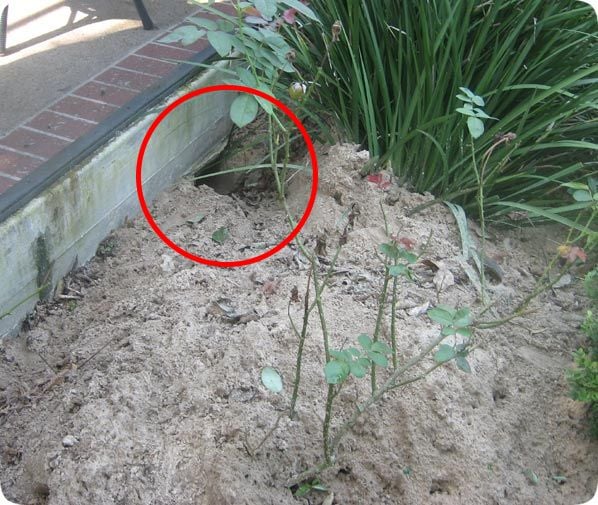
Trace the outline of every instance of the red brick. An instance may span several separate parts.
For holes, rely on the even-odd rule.
[[[160,77],[138,73],[118,68],[111,68],[95,78],[96,81],[114,85],[138,91],[142,91],[149,87],[157,81]]]
[[[216,2],[211,6],[223,12],[232,16],[236,15],[236,10],[234,6],[228,1],[224,1],[226,2]]]
[[[39,159],[20,154],[4,149],[0,148],[0,172],[10,175],[14,177],[23,178],[43,163],[44,161]]]
[[[95,123],[91,123],[77,119],[68,117],[49,111],[43,111],[25,125],[41,131],[45,131],[74,140],[85,134],[95,126]]]
[[[57,138],[41,133],[23,128],[19,128],[0,140],[0,144],[19,151],[48,159],[50,158],[70,144],[70,141]]]
[[[0,194],[4,193],[7,189],[14,185],[18,181],[5,177],[0,174]]]
[[[99,82],[91,81],[77,89],[71,93],[74,95],[99,101],[113,105],[122,106],[139,94],[135,91],[120,88]]]
[[[50,108],[51,110],[76,117],[89,120],[98,123],[118,109],[116,107],[106,104],[101,104],[81,98],[69,95],[65,97]]]
[[[196,53],[193,51],[172,47],[166,45],[150,43],[138,50],[135,54],[145,56],[152,57],[158,59],[172,59],[185,61],[191,58]]]
[[[135,55],[131,55],[126,58],[118,63],[117,62],[117,67],[145,73],[161,77],[168,75],[177,66],[176,64],[150,58]]]

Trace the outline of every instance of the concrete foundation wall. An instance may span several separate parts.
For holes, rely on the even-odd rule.
[[[223,75],[216,70],[210,70],[181,89],[160,106],[148,111],[145,116],[110,141],[93,155],[0,225],[0,317],[10,310],[10,314],[0,320],[0,337],[16,333],[21,323],[39,299],[51,296],[58,281],[74,268],[85,263],[95,254],[98,244],[127,218],[133,218],[141,213],[136,193],[135,172],[138,149],[147,130],[153,121],[166,105],[193,89],[222,82]],[[178,107],[162,121],[152,136],[145,155],[143,169],[144,195],[148,203],[161,191],[172,185],[192,168],[196,169],[218,155],[224,147],[232,126],[228,112],[235,95],[229,91],[199,96]],[[12,307],[25,300],[17,309]]]

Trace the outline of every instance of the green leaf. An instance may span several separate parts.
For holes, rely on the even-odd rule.
[[[364,367],[362,363],[358,361],[355,361],[350,363],[350,370],[351,374],[357,378],[362,378],[366,375],[367,371],[367,367]]]
[[[472,99],[466,96],[459,94],[455,96],[460,100],[465,102],[470,103],[472,102]]]
[[[327,383],[332,385],[342,383],[346,379],[350,372],[350,367],[347,363],[340,361],[332,360],[325,364],[324,370],[325,378]]]
[[[235,29],[235,24],[232,22],[228,20],[224,19],[218,19],[216,22],[219,30],[225,32],[231,32]]]
[[[456,329],[456,333],[462,336],[467,337],[471,337],[472,333],[471,329],[466,327],[459,327],[457,328]]]
[[[385,342],[379,341],[375,341],[372,345],[370,349],[373,351],[383,354],[389,354],[391,353],[391,349]]]
[[[471,322],[470,310],[467,308],[463,308],[456,311],[453,317],[453,324],[459,327],[470,326]]]
[[[231,106],[230,112],[230,116],[235,125],[241,128],[252,122],[257,115],[259,106],[254,96],[244,93],[236,97]]]
[[[394,244],[390,243],[384,243],[379,245],[379,249],[381,253],[392,259],[397,259],[399,255],[399,251],[398,247]]]
[[[576,201],[583,202],[592,201],[593,199],[591,194],[586,190],[577,190],[573,192],[573,197]]]
[[[241,82],[245,85],[251,87],[255,87],[257,84],[257,80],[254,74],[248,69],[244,67],[238,66],[235,70]]]
[[[207,33],[207,37],[210,43],[213,47],[218,53],[221,57],[225,57],[229,55],[236,40],[236,37],[228,33],[221,31],[210,31]]]
[[[159,42],[164,43],[170,43],[181,42],[182,45],[189,45],[195,42],[204,36],[205,36],[206,32],[205,30],[200,30],[196,27],[187,25],[187,26],[178,27],[175,30],[159,40]]]
[[[469,117],[467,120],[467,124],[470,134],[472,138],[476,139],[482,136],[484,132],[484,125],[482,121],[476,117]]]
[[[357,339],[359,343],[363,348],[367,350],[371,348],[372,342],[371,338],[366,334],[360,334],[357,338]]]
[[[475,116],[479,118],[486,119],[497,119],[490,116],[481,109],[478,108],[474,108]]]
[[[476,114],[473,110],[473,108],[463,107],[462,107],[455,109],[455,110],[460,113],[471,117],[475,117],[477,115]]]
[[[394,265],[389,267],[388,272],[390,276],[394,277],[407,276],[409,272],[408,266],[400,264],[398,265]]]
[[[408,262],[409,264],[413,264],[417,262],[417,255],[413,253],[403,249],[400,249],[399,252],[400,257]]]
[[[465,87],[459,87],[460,90],[464,93],[471,99],[473,99],[476,95],[469,89]]]
[[[369,358],[377,365],[381,367],[387,367],[388,363],[388,361],[387,357],[380,353],[369,350],[367,351],[366,351]]]
[[[450,325],[448,326],[443,326],[441,330],[441,335],[444,336],[449,336],[454,335],[457,333],[457,329],[453,327],[455,326]]]
[[[454,309],[450,307],[442,305],[439,305],[427,311],[428,317],[442,326],[450,326],[453,322],[453,317],[455,313]]]
[[[456,354],[454,349],[451,345],[441,344],[438,349],[434,355],[434,360],[439,363],[443,363],[448,361],[454,358]]]
[[[276,15],[277,9],[277,0],[255,0],[254,5],[255,7],[261,14],[265,19],[270,20]]]
[[[530,469],[526,469],[523,473],[529,480],[532,485],[538,485],[539,481],[538,477],[534,471]]]
[[[212,240],[220,245],[224,243],[224,242],[229,236],[229,232],[227,228],[225,227],[219,227],[212,235]]]
[[[280,0],[281,2],[289,7],[296,9],[299,12],[304,15],[308,18],[319,23],[320,21],[314,11],[308,7],[304,4],[297,0]]]
[[[191,218],[186,221],[187,223],[193,225],[198,224],[204,221],[206,217],[204,214],[200,213],[198,213],[195,217]]]
[[[269,390],[275,393],[278,393],[282,391],[283,387],[282,379],[278,371],[271,367],[264,367],[261,372],[261,380],[264,386]]]
[[[197,17],[189,17],[185,19],[195,24],[200,27],[213,31],[219,29],[218,24],[213,20],[205,18]],[[226,29],[222,31],[227,31]]]
[[[485,104],[485,103],[482,97],[475,95],[472,98],[473,103],[479,106],[479,107],[483,107]]]
[[[469,373],[471,373],[471,369],[469,364],[467,360],[464,356],[458,356],[455,358],[455,362],[458,368],[464,372]]]
[[[345,359],[345,355],[343,351],[334,350],[330,350],[329,354],[334,358],[341,361],[348,361]]]
[[[351,355],[355,357],[359,357],[361,354],[359,350],[354,347],[351,347],[346,350],[351,354]]]
[[[566,183],[562,183],[561,186],[573,189],[579,190],[583,190],[588,191],[589,187],[585,184],[577,182],[570,182]]]

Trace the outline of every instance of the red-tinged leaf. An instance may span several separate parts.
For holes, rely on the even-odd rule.
[[[297,11],[297,10],[293,8],[289,8],[284,11],[282,16],[285,22],[289,24],[295,24],[296,20],[295,18]]]
[[[250,16],[261,17],[261,13],[254,7],[248,7],[244,9],[243,12],[246,16]]]
[[[578,258],[581,262],[585,262],[587,259],[587,255],[583,249],[577,246],[561,245],[557,247],[557,251],[561,258],[565,259],[569,262],[575,262]]]
[[[415,241],[409,238],[405,237],[401,237],[398,241],[401,246],[403,247],[407,250],[413,250],[413,249],[415,245]]]
[[[367,180],[372,183],[377,185],[378,189],[384,190],[388,189],[391,185],[391,181],[385,177],[384,173],[377,173],[375,174],[371,174],[367,176]]]

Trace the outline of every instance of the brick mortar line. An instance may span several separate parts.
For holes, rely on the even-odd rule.
[[[72,96],[78,98],[90,101],[96,103],[100,105],[109,105],[107,106],[119,108],[122,107],[105,101],[99,100],[85,96],[80,95],[76,94],[76,91],[72,91],[68,96]],[[112,85],[108,83],[105,83],[101,81],[94,81],[101,84],[110,85]],[[136,93],[140,93],[138,91],[132,90],[129,87],[129,91],[135,91]]]
[[[130,91],[137,93],[135,94],[140,94],[144,92],[144,90],[140,90],[132,88],[129,88],[101,80],[97,77],[92,81],[88,81],[86,84],[90,82],[96,82],[96,83],[115,87],[121,90]],[[122,106],[118,106],[105,102],[98,102],[105,105],[109,105],[120,108]],[[137,71],[137,73],[151,77],[159,77],[149,74],[143,74]],[[75,96],[78,98],[84,98],[77,95],[72,94],[69,96]],[[106,70],[110,70],[116,67],[109,67],[111,68]],[[86,99],[96,101],[92,99],[85,98]],[[131,72],[135,72],[132,69]],[[124,70],[129,70],[127,69],[121,69]]]
[[[156,45],[158,45],[162,47],[167,47],[179,50],[188,52],[192,55],[196,54],[196,51],[190,50],[192,49],[187,49],[170,45],[167,43],[162,43],[155,41],[151,42]],[[170,31],[167,33],[171,33]],[[159,61],[163,61],[165,60],[161,60]],[[143,55],[138,55],[141,56]]]
[[[44,110],[37,114],[41,114],[41,112],[48,112],[52,113],[71,119],[82,121],[93,125],[98,125],[99,123],[98,122],[79,117],[71,115],[66,113],[48,109],[44,109]],[[65,96],[61,98],[64,98],[70,95],[65,95]]]
[[[97,76],[112,68],[117,67],[117,63],[113,63],[96,74],[89,79],[78,85],[69,92],[63,95],[26,119],[0,137],[0,140],[19,128],[30,122],[43,112],[47,111],[63,115],[70,118],[82,120],[98,125],[100,123],[92,121],[51,110],[51,108],[63,99],[68,96],[77,88],[95,80]],[[162,37],[180,23],[179,21],[166,29],[165,28],[163,33],[154,39],[144,42],[123,57],[121,61],[127,57],[132,55],[141,56],[136,54],[136,52],[155,41],[158,37]],[[200,8],[198,8],[198,10],[189,16],[194,16],[204,11]],[[155,76],[151,74],[146,74],[155,77],[164,78],[164,76]],[[182,20],[184,21],[188,16],[187,16]],[[111,83],[102,83],[106,85]],[[126,89],[130,90],[130,88],[121,88]],[[126,71],[130,69],[122,69]],[[45,160],[45,158],[38,158]]]
[[[126,56],[120,60],[112,67],[106,70],[106,71],[112,68],[116,68],[129,71],[147,75],[158,77],[164,77],[163,75],[153,74],[149,74],[149,73],[136,70],[125,67],[119,66],[123,61],[131,56],[133,56],[144,59],[157,62],[173,64],[176,65],[171,61],[166,60],[136,53],[133,53]],[[195,52],[192,54],[196,54]]]
[[[6,150],[22,155],[30,157],[36,159],[44,161],[47,161],[48,158],[46,158],[36,155],[18,150],[10,147],[4,144],[0,141],[0,147],[1,147]]]
[[[4,177],[17,182],[21,181],[22,179],[18,177],[5,173],[1,171],[0,172],[0,177]]]
[[[65,137],[48,132],[32,127],[24,125],[20,128],[24,129],[52,137],[58,139],[67,141],[72,143],[73,139],[71,138]]]

